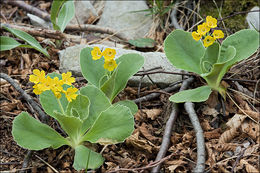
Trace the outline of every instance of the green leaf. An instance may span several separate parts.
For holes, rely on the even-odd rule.
[[[137,113],[138,109],[137,105],[132,101],[130,100],[122,100],[124,101],[115,102],[117,103],[113,104],[114,106],[118,105],[122,105],[128,107],[130,110],[132,114],[133,115]]]
[[[60,30],[59,26],[57,24],[56,20],[59,13],[61,6],[68,0],[55,0],[52,2],[51,11],[51,21],[53,25],[53,28],[56,30]]]
[[[13,122],[12,133],[14,139],[17,143],[19,145],[24,148],[32,150],[40,150],[46,148],[51,147],[55,149],[58,148],[63,145],[67,145],[68,143],[66,139],[64,138],[58,133],[55,130],[33,118],[26,112],[23,112],[16,116]]]
[[[100,58],[99,60],[93,60],[92,57],[91,52],[93,48],[91,48],[87,47],[87,48],[82,49],[80,55],[80,65],[82,74],[85,79],[90,83],[94,85],[98,88],[100,88],[100,85],[99,85],[102,78],[106,75],[106,71],[104,68],[104,58]]]
[[[48,90],[46,91],[45,91],[41,94],[40,95],[40,102],[45,112],[49,115],[54,118],[56,118],[54,111],[56,111],[63,114],[67,107],[68,103],[68,102],[64,94],[62,92],[60,100],[62,106],[62,110],[61,108],[56,97],[55,96],[52,91]]]
[[[102,111],[106,110],[107,108],[111,106],[111,103],[102,91],[96,87],[92,85],[87,85],[89,86],[83,87],[80,90],[80,94],[84,95],[88,97],[90,102],[89,111],[89,115],[87,119],[85,120],[84,121],[82,129],[82,131],[83,135],[86,131],[88,129],[92,126]]]
[[[95,122],[94,124],[84,137],[84,141],[89,141],[93,143],[108,144],[113,144],[117,143],[122,142],[129,136],[131,135],[134,129],[134,118],[129,109],[129,108],[122,105],[115,105],[117,106],[112,106],[107,109],[107,110],[103,111]]]
[[[89,113],[89,107],[90,103],[88,97],[87,97],[83,95],[79,94],[76,99],[69,103],[67,107],[66,114],[70,116],[74,116],[73,114],[73,110],[75,109],[79,117],[78,118],[82,120],[84,120],[88,117]]]
[[[169,100],[176,103],[189,102],[199,102],[206,101],[208,98],[211,92],[211,88],[208,86],[202,86],[194,89],[192,89],[181,91],[173,95],[169,98]]]
[[[12,38],[5,36],[1,36],[0,39],[0,51],[10,50],[21,45],[21,44]]]
[[[216,42],[211,45],[212,46],[207,47],[204,55],[201,60],[201,70],[203,73],[207,73],[210,72],[211,69],[214,64],[218,61],[219,53],[219,47],[220,47],[218,43]]]
[[[118,66],[115,72],[113,73],[111,78],[107,80],[101,88],[101,89],[109,98],[111,102],[116,97],[118,93],[124,89],[130,77],[137,73],[139,69],[143,66],[144,62],[144,57],[138,54],[132,53],[128,53],[130,54],[125,54],[116,59]],[[112,95],[108,92],[112,92],[107,89],[113,89]],[[110,86],[113,85],[115,86]]]
[[[152,48],[154,47],[156,43],[155,40],[154,40],[150,38],[140,38],[138,39],[128,40],[129,43],[134,46],[141,48]]]
[[[233,46],[236,50],[236,54],[234,59],[232,60],[234,64],[235,63],[247,58],[253,54],[259,47],[260,42],[259,41],[259,34],[257,31],[250,29],[244,29],[232,35],[227,37],[223,42],[221,48],[221,49],[226,48],[229,46]],[[222,57],[223,60],[226,57]]]
[[[27,33],[23,31],[15,29],[5,26],[3,26],[3,28],[15,35],[17,37],[23,40],[32,46],[34,46],[32,47],[45,55],[45,56],[50,57],[50,56],[46,50],[41,47],[41,46],[36,39]]]
[[[181,30],[175,30],[170,34],[168,35],[164,42],[165,52],[166,56],[171,63],[177,68],[200,74],[202,73],[200,67],[200,61],[202,56],[204,55],[205,49],[201,41],[195,41],[192,37],[191,33]]]
[[[206,73],[200,75],[207,81],[207,82],[209,86],[213,89],[217,91],[219,91],[220,88],[219,87],[221,80],[230,67],[232,66],[234,61],[233,60],[236,54],[236,51],[234,47],[233,46],[229,46],[226,50],[225,48],[225,53],[222,48],[221,55],[222,57],[223,55],[229,59],[231,59],[231,60],[227,62],[217,63],[214,64],[213,67],[209,73]]]
[[[68,23],[73,19],[75,12],[74,1],[68,1],[64,3],[59,13],[57,25],[59,26],[61,32],[63,32],[65,29]]]
[[[83,169],[94,169],[98,168],[103,164],[104,160],[104,159],[101,155],[101,154],[95,152],[82,145],[80,145],[75,148],[75,154],[73,166],[77,171],[79,171]]]
[[[61,126],[64,131],[65,129],[65,131],[73,141],[70,145],[74,148],[76,146],[81,142],[80,139],[81,133],[80,133],[83,122],[79,118],[71,116],[67,116],[63,114],[57,113],[59,112],[54,111],[55,117]]]

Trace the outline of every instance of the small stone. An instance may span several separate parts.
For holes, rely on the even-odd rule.
[[[136,12],[134,11],[146,10],[149,8],[144,0],[140,0],[138,1],[106,1],[104,9],[100,19],[97,25],[105,27],[108,27],[117,31],[121,34],[125,35],[126,38],[131,39],[143,38],[149,31],[153,22],[151,16],[147,16],[145,12]]]
[[[111,48],[115,49],[117,53],[115,57],[116,58],[117,58],[122,55],[128,53],[136,53],[141,55],[145,58],[145,62],[143,67],[139,70],[147,70],[152,69],[157,67],[161,67],[160,71],[161,69],[162,71],[175,72],[181,72],[181,70],[177,69],[169,62],[164,53],[158,52],[141,52],[133,50],[128,50],[120,48],[110,47]],[[78,76],[82,76],[80,66],[80,51],[84,48],[88,46],[86,45],[77,45],[75,46],[66,48],[66,49],[59,52],[60,64],[60,71],[63,72],[70,71],[74,74]],[[162,87],[163,87],[170,84],[175,82],[181,80],[181,76],[179,75],[168,74],[162,73],[158,73],[154,74],[150,74],[148,78],[147,74],[142,80],[142,84],[147,85],[148,85],[152,84],[151,80],[155,83]],[[132,85],[137,86],[141,80],[141,76],[134,76],[130,78],[129,83]],[[94,45],[90,45],[89,47],[93,47],[96,46],[100,48],[102,50],[103,50],[108,47],[106,46],[98,44]]]
[[[84,1],[80,0],[79,2],[78,0],[74,2],[75,8],[75,16],[70,22],[70,24],[75,25],[79,24],[78,23],[82,25],[82,24],[86,24],[89,18],[93,16],[95,17],[99,17],[98,16],[96,9],[93,6],[91,2],[92,1]],[[76,20],[78,19],[78,21]],[[77,16],[77,19],[76,18]]]
[[[260,31],[260,21],[259,23],[260,17],[260,10],[259,12],[260,8],[257,6],[256,6],[252,8],[248,14],[246,18],[248,24],[250,29],[258,29],[256,30]],[[253,11],[255,12],[252,12]]]

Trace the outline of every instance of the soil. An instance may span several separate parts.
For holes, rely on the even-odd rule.
[[[259,81],[260,76],[259,63],[260,59],[259,50],[253,56],[237,64],[226,74],[225,78],[239,79],[239,81],[226,80],[224,83],[228,87],[228,91],[232,100],[228,96],[225,102],[225,112],[223,115],[223,109],[216,93],[212,94],[207,102],[195,103],[195,109],[204,132],[207,153],[206,160],[206,172],[252,172],[259,171],[259,124],[254,122],[259,122],[260,113],[259,115],[260,102]],[[91,148],[98,152],[103,150],[102,154],[105,159],[104,164],[98,169],[90,172],[107,172],[122,168],[132,169],[137,168],[143,168],[135,172],[150,172],[151,168],[146,168],[150,163],[154,161],[160,148],[166,123],[171,111],[171,104],[168,99],[170,95],[174,93],[161,93],[158,98],[140,103],[138,112],[135,116],[135,129],[133,133],[125,142],[114,145],[110,145],[105,148],[101,145],[92,143]],[[17,115],[23,111],[27,112],[34,117],[38,117],[38,115],[20,94],[8,82],[1,80],[0,103],[0,108],[1,112],[0,119],[0,171],[7,172],[16,172],[20,171],[31,172],[46,172],[50,173],[55,172],[76,172],[72,166],[74,152],[70,147],[64,146],[56,150],[48,149],[32,152],[29,162],[27,167],[23,168],[23,162],[27,155],[28,150],[17,145],[12,136],[12,122]],[[34,68],[44,70],[48,73],[55,72],[59,72],[59,62],[58,51],[70,46],[75,45],[75,43],[62,43],[60,47],[55,47],[51,44],[44,42],[46,38],[40,37],[36,37],[43,47],[47,48],[51,58],[48,58],[34,49],[17,48],[7,51],[1,52],[0,61],[0,72],[7,74],[15,80],[23,90],[27,92],[38,104],[40,99],[32,92],[32,83],[29,82],[29,76]],[[187,114],[182,104],[178,105],[180,112],[175,122],[170,141],[170,147],[165,156],[172,154],[174,155],[162,163],[162,172],[191,172],[195,165],[197,156],[195,132]],[[1,23],[30,23],[25,11],[14,6],[1,2]],[[156,85],[146,86],[141,87],[127,86],[119,95],[116,99],[116,101],[128,99],[132,100],[160,90]],[[47,1],[25,1],[29,4],[46,11],[50,13],[50,7],[51,3]],[[236,130],[236,132],[231,132],[232,127],[229,122],[238,123],[233,117],[241,117],[246,113],[251,117],[256,117],[256,119],[245,117],[241,125]],[[159,45],[151,51],[159,50],[162,45],[162,41],[168,33],[166,32],[162,34],[161,28],[155,35],[155,39]],[[74,87],[78,88],[87,85],[86,81],[78,77]],[[49,118],[48,125],[60,132],[59,126],[55,120]],[[196,77],[195,82],[189,87],[192,88],[203,85],[204,81],[200,78]],[[1,35],[13,36],[1,28]],[[236,27],[229,30],[231,35]],[[68,34],[80,34],[75,31]],[[54,44],[55,40],[50,39]],[[122,172],[132,172],[130,171],[119,171]],[[229,29],[229,24],[225,26]]]

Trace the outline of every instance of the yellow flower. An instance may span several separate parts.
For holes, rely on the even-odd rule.
[[[34,68],[33,73],[34,74],[30,75],[29,81],[35,83],[36,84],[40,82],[43,82],[45,79],[45,72],[43,70],[41,71],[37,69],[35,69]]]
[[[193,39],[197,41],[201,39],[202,35],[197,32],[193,31],[195,32],[192,32],[192,35]]]
[[[213,28],[217,27],[217,20],[211,16],[207,16],[206,19],[206,23],[209,28]]]
[[[33,91],[36,95],[40,95],[43,91],[45,91],[46,88],[45,88],[43,84],[39,83],[37,84],[36,84],[33,86],[34,90]]]
[[[224,36],[224,32],[223,34],[222,30],[214,30],[213,35],[214,39],[223,38]]]
[[[104,67],[106,69],[110,71],[113,71],[117,66],[116,61],[113,59],[107,59],[109,60],[105,60]]]
[[[75,93],[79,90],[76,88],[71,87],[67,89],[68,90],[64,92],[66,97],[69,102],[73,101],[71,100],[73,99],[77,99],[75,98],[79,95]]]
[[[213,44],[215,40],[212,36],[206,36],[204,40],[203,41],[205,47],[207,47]]]
[[[62,73],[62,84],[65,84],[70,85],[75,82],[75,78],[70,76],[73,74],[70,72],[66,72],[68,73]]]
[[[202,35],[204,35],[211,30],[210,29],[207,25],[208,24],[204,23],[200,25],[199,24],[197,32]]]
[[[49,82],[50,88],[54,94],[56,98],[59,98],[60,97],[59,93],[63,90],[62,83],[61,79],[60,81],[58,77],[53,78],[55,79],[50,80],[50,84]]]
[[[104,55],[105,60],[113,59],[114,58],[116,54],[116,50],[115,49],[107,48],[102,52],[103,57]]]
[[[93,60],[97,60],[101,58],[102,56],[101,49],[100,51],[99,47],[94,47],[92,51],[91,52],[92,58]]]

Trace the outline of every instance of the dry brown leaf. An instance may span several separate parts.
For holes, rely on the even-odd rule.
[[[139,130],[144,137],[153,142],[159,139],[158,138],[158,137],[153,136],[148,129],[149,129],[148,125],[146,123],[142,123],[142,125],[138,127]]]
[[[147,114],[147,118],[152,119],[150,120],[154,120],[161,114],[162,110],[163,109],[144,109],[143,112],[145,112]]]
[[[203,131],[206,131],[213,130],[213,126],[212,128],[208,120],[204,119],[203,118],[201,124]]]
[[[204,132],[204,137],[208,140],[212,139],[216,139],[220,137],[220,134],[222,130],[220,129],[222,128],[218,128],[216,129],[215,129],[211,131]]]
[[[133,146],[135,148],[147,151],[147,152],[152,153],[153,150],[153,146],[150,145],[147,140],[145,140],[139,139],[139,131],[136,131],[136,132],[126,139],[126,144],[129,145]]]
[[[208,158],[206,162],[204,162],[208,165],[209,165],[210,168],[213,168],[216,162],[215,152],[214,152],[213,148],[213,144],[209,142],[208,142],[205,144],[206,146]]]
[[[185,161],[181,160],[172,160],[174,161],[169,161],[164,164],[169,165],[171,166],[166,166],[166,167],[171,173],[178,172],[183,172],[185,171],[185,167],[183,166],[187,163]]]
[[[141,121],[139,122],[143,121],[143,120],[146,116],[147,115],[141,112],[143,111],[139,110],[138,111],[134,116],[134,117],[136,121]]]
[[[254,154],[258,154],[259,144],[254,144],[256,145],[253,145],[247,148],[244,153],[244,156]]]
[[[214,149],[215,149],[219,152],[230,151],[235,151],[238,146],[241,146],[239,144],[233,143],[223,143],[219,144],[213,145]]]
[[[43,0],[43,2],[39,4],[39,8],[43,10],[45,10],[50,7],[51,3],[52,2],[44,2]]]
[[[183,135],[181,134],[179,134],[175,132],[174,131],[171,137],[171,142],[173,145],[179,143],[181,138],[182,138]]]
[[[226,131],[220,136],[219,140],[219,144],[224,143],[228,143],[230,141],[235,137],[239,135],[238,129],[232,128]]]
[[[205,115],[213,115],[211,116],[216,117],[219,113],[215,108],[211,108],[208,106],[204,106],[202,109],[202,113]]]
[[[259,136],[259,124],[258,126],[255,122],[247,120],[248,121],[244,121],[241,126],[241,128],[242,132],[249,135],[252,139],[256,140]]]
[[[240,165],[241,164],[245,166],[247,172],[250,173],[259,173],[259,170],[257,169],[245,160],[243,159],[241,159],[240,161]]]
[[[29,54],[22,54],[22,57],[25,63],[25,67],[26,69],[30,67],[32,63],[30,58]],[[22,74],[23,74],[23,73],[22,72]]]
[[[246,116],[241,114],[235,114],[226,124],[228,127],[236,129],[240,127],[243,121],[245,120]]]
[[[250,110],[244,110],[245,113],[258,122],[260,118],[260,113]]]
[[[211,93],[207,101],[206,102],[207,105],[211,108],[215,108],[217,105],[219,101],[218,100],[218,93],[214,91],[214,92]]]

